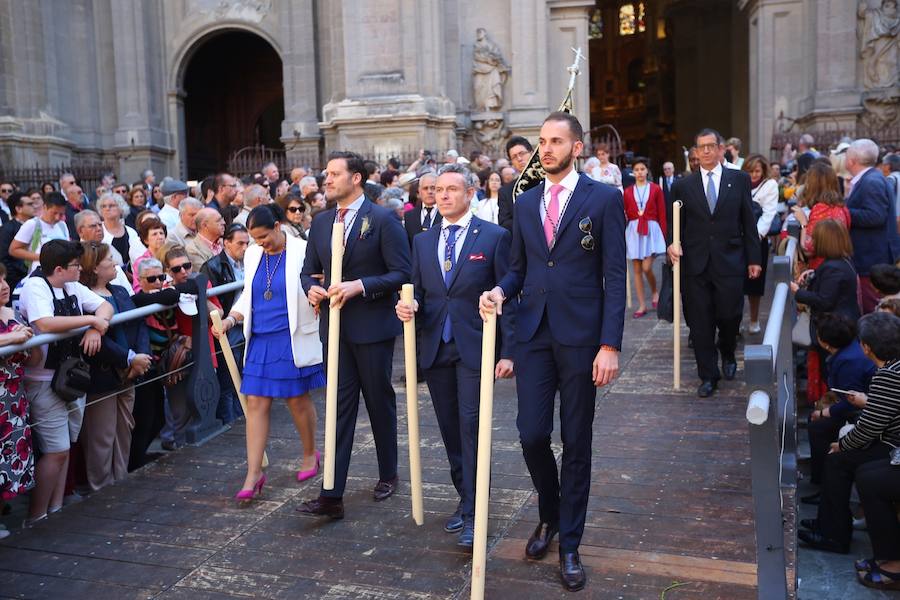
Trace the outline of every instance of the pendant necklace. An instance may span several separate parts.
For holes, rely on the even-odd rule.
[[[264,300],[268,301],[272,299],[273,295],[271,289],[272,280],[280,264],[282,257],[286,251],[282,251],[279,256],[270,274],[269,265],[269,253],[265,253],[266,283],[266,288],[263,295]]]

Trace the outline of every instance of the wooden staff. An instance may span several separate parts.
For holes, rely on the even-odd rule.
[[[472,567],[471,600],[483,600],[484,596],[489,498],[492,422],[492,413],[494,389],[496,330],[496,313],[490,313],[483,327],[478,438],[475,509],[473,560]]]
[[[679,391],[681,376],[681,340],[680,333],[682,309],[681,304],[681,258],[673,266],[673,332],[674,363],[673,367],[674,389]],[[674,201],[673,206],[673,243],[680,251],[681,247],[681,215],[682,201]]]
[[[327,349],[326,397],[325,436],[325,458],[323,484],[323,490],[334,490],[336,440],[338,377],[338,368],[340,329],[340,309],[330,302],[329,313],[329,323]],[[336,221],[333,225],[331,245],[331,275],[330,280],[331,286],[342,282],[342,265],[344,250],[344,224]]]
[[[222,354],[225,360],[234,386],[244,413],[246,415],[248,411],[247,406],[246,396],[240,392],[241,386],[241,376],[237,366],[231,346],[226,333],[222,331],[222,320],[218,310],[210,311],[210,316],[215,330],[219,335],[219,343],[222,350]],[[262,461],[262,468],[267,468],[269,464],[266,452],[264,450]]]
[[[630,310],[633,306],[631,278],[632,261],[626,258],[626,308]]]
[[[421,526],[424,522],[424,514],[420,451],[420,444],[417,391],[417,373],[415,329],[415,315],[411,320],[404,323],[404,343],[406,386],[407,413],[412,515],[416,524]],[[411,307],[414,306],[414,286],[410,284],[403,284],[401,291],[401,301]]]

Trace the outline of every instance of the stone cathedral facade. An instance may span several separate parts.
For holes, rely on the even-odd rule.
[[[314,152],[339,148],[390,153],[405,148],[486,148],[496,152],[511,133],[534,136],[547,113],[557,107],[565,91],[575,47],[585,53],[574,94],[576,113],[587,128],[631,119],[627,143],[638,151],[663,143],[680,150],[698,124],[712,125],[745,139],[745,147],[764,151],[785,119],[808,128],[826,122],[852,128],[862,121],[896,126],[898,97],[896,0],[513,0],[0,0],[0,165],[65,164],[76,159],[96,159],[115,164],[122,180],[132,181],[143,168],[187,177],[189,170],[222,168],[223,157],[240,147],[258,144],[283,147],[288,159],[303,161]]]

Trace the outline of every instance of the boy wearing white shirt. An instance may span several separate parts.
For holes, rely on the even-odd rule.
[[[29,516],[24,525],[29,526],[61,508],[66,478],[70,445],[77,440],[84,412],[84,396],[68,402],[54,391],[53,380],[55,372],[64,360],[82,353],[90,357],[101,351],[101,338],[107,330],[114,311],[111,305],[78,281],[81,268],[80,258],[83,250],[80,244],[66,240],[51,240],[44,244],[40,253],[41,275],[26,279],[21,292],[20,307],[22,317],[39,333],[61,333],[85,326],[90,327],[80,339],[75,337],[39,347],[25,369],[25,387],[31,406],[31,414],[36,442],[43,453],[35,468],[36,486],[30,498]]]

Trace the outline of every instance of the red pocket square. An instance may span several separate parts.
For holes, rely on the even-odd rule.
[[[484,255],[483,253],[480,253],[476,254],[470,254],[468,258],[469,261],[482,261],[486,260]]]

